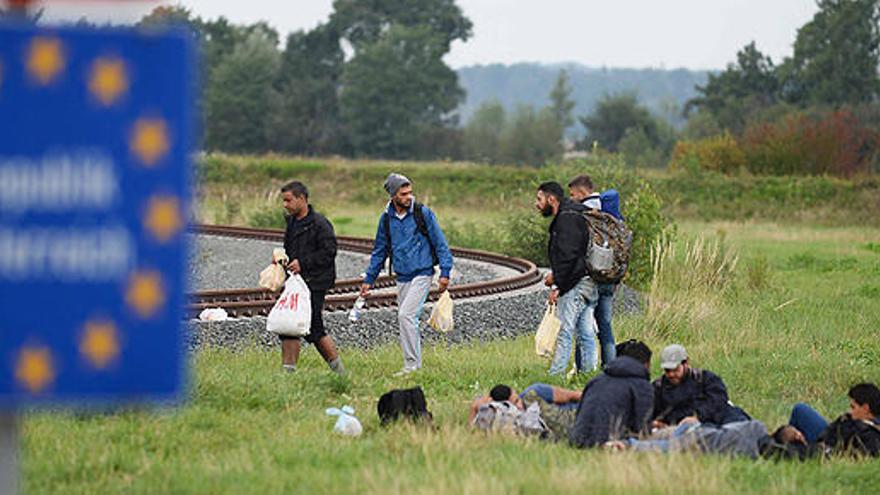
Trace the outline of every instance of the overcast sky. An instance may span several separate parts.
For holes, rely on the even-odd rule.
[[[474,24],[472,39],[455,44],[446,61],[455,68],[476,64],[530,62],[577,62],[590,66],[639,68],[646,67],[720,69],[734,59],[736,51],[752,40],[756,41],[760,50],[777,61],[790,53],[797,29],[812,18],[817,9],[814,0],[458,0],[458,4]],[[46,20],[88,18],[94,21],[132,22],[157,5],[180,3],[201,17],[209,19],[224,16],[237,24],[265,20],[283,34],[301,29],[309,29],[327,19],[332,9],[332,0],[190,0],[168,2],[144,0],[128,2],[129,6],[113,6],[108,0],[87,2],[46,0]]]

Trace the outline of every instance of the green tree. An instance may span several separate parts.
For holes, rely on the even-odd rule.
[[[299,31],[288,36],[285,50],[281,58],[281,64],[277,86],[281,94],[281,111],[273,140],[276,149],[303,154],[324,154],[342,151],[338,93],[343,70],[344,54],[340,46],[338,34],[332,24],[322,24],[308,32]]]
[[[502,139],[501,152],[501,160],[506,163],[523,165],[538,166],[561,159],[564,151],[560,138],[560,131],[555,115],[549,106],[537,111],[531,106],[521,105],[508,122]]]
[[[506,115],[504,108],[496,99],[484,103],[479,107],[464,128],[464,154],[467,159],[481,162],[498,163],[501,157],[501,150],[502,136],[505,129]]]
[[[553,88],[550,93],[551,109],[558,124],[563,132],[574,124],[572,113],[576,103],[571,97],[572,91],[568,74],[566,70],[560,70]]]
[[[330,22],[340,35],[353,48],[353,57],[344,65],[340,98],[340,112],[346,136],[354,154],[394,158],[431,157],[449,147],[435,141],[446,136],[452,138],[450,130],[458,121],[453,112],[465,96],[458,84],[457,74],[442,61],[454,40],[464,41],[470,36],[471,24],[453,0],[336,0]]]
[[[880,55],[880,0],[818,0],[819,10],[812,20],[799,29],[795,43],[793,57],[784,63],[781,70],[780,78],[784,83],[784,93],[787,100],[803,104],[823,104],[835,106],[873,102],[880,94],[880,78],[877,73]]]
[[[731,64],[720,74],[709,74],[706,85],[695,87],[700,95],[688,101],[685,107],[685,115],[690,114],[695,109],[701,112],[706,112],[712,116],[712,120],[722,127],[737,132],[741,131],[750,117],[762,109],[774,104],[778,100],[779,92],[779,82],[775,67],[770,57],[763,55],[757,48],[753,41],[738,52],[736,64]]]
[[[426,27],[393,26],[374,44],[362,48],[344,68],[341,98],[341,110],[347,133],[355,154],[393,158],[416,158],[419,151],[420,134],[437,128],[454,126],[455,122],[452,113],[463,98],[463,92],[458,86],[456,73],[446,65],[442,58],[446,51],[444,39]]]
[[[629,130],[631,132],[640,131],[654,147],[663,144],[663,130],[658,121],[647,108],[639,104],[637,96],[632,93],[623,93],[616,95],[607,95],[599,101],[594,111],[589,115],[580,117],[580,121],[587,131],[585,138],[579,144],[580,149],[591,150],[595,141],[602,148],[614,152],[618,151],[619,144]]]
[[[272,38],[260,30],[255,30],[227,56],[213,72],[210,83],[205,94],[205,112],[207,124],[205,142],[206,149],[236,152],[259,152],[269,150],[271,130],[277,122],[277,109],[279,105],[279,96],[274,86],[278,74],[279,56]]]

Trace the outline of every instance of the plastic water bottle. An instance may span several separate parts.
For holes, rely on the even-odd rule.
[[[365,299],[362,297],[358,297],[349,313],[349,322],[357,322],[361,317],[363,313],[363,309],[365,305]]]

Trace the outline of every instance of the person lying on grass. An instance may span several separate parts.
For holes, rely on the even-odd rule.
[[[537,404],[540,411],[541,418],[546,424],[548,430],[547,439],[558,440],[566,437],[569,429],[574,422],[576,410],[582,393],[576,390],[571,390],[542,383],[534,383],[518,394],[510,386],[499,384],[493,387],[488,396],[479,397],[472,403],[468,421],[471,426],[475,426],[475,419],[481,406],[494,402],[509,402],[522,411],[533,404]]]
[[[874,383],[859,383],[849,389],[848,394],[850,401],[849,411],[830,423],[813,408],[803,403],[794,404],[788,426],[780,428],[773,436],[780,436],[782,440],[809,446],[819,445],[820,450],[829,453],[846,453],[876,457],[880,456],[880,390]]]

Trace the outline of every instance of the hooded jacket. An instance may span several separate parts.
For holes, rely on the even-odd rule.
[[[725,385],[721,378],[709,371],[691,367],[678,385],[673,385],[664,375],[653,382],[654,396],[654,405],[653,418],[660,420],[670,425],[678,424],[683,418],[694,415],[703,423],[709,423],[719,425],[750,419],[740,408],[730,404]]]
[[[393,205],[390,201],[387,207],[380,217],[369,266],[366,272],[365,283],[372,285],[379,274],[386,258],[387,236],[384,218],[388,214],[393,264],[393,268],[397,275],[397,281],[405,283],[420,275],[434,275],[434,260],[428,239],[418,230],[414,216],[415,199],[413,199],[409,209],[401,220],[397,215]],[[434,213],[428,207],[423,205],[422,209],[428,233],[434,246],[440,268],[440,276],[448,278],[453,266],[453,257]]]
[[[549,227],[550,235],[548,246],[548,256],[555,283],[559,289],[559,295],[563,295],[577,284],[587,274],[586,263],[586,253],[589,240],[589,234],[586,219],[582,216],[587,207],[568,198],[564,198],[555,217]]]
[[[575,422],[569,432],[569,440],[572,445],[579,448],[587,448],[602,444],[611,439],[620,439],[632,433],[636,434],[648,432],[653,399],[648,370],[644,364],[628,356],[621,356],[610,362],[606,367],[604,372],[587,383],[578,407]]]
[[[304,219],[298,220],[291,216],[287,218],[287,224],[284,241],[284,248],[290,260],[298,259],[301,269],[301,275],[311,291],[326,291],[334,286],[336,276],[335,261],[337,250],[337,240],[331,223],[322,215],[314,211],[310,204],[309,210]]]

